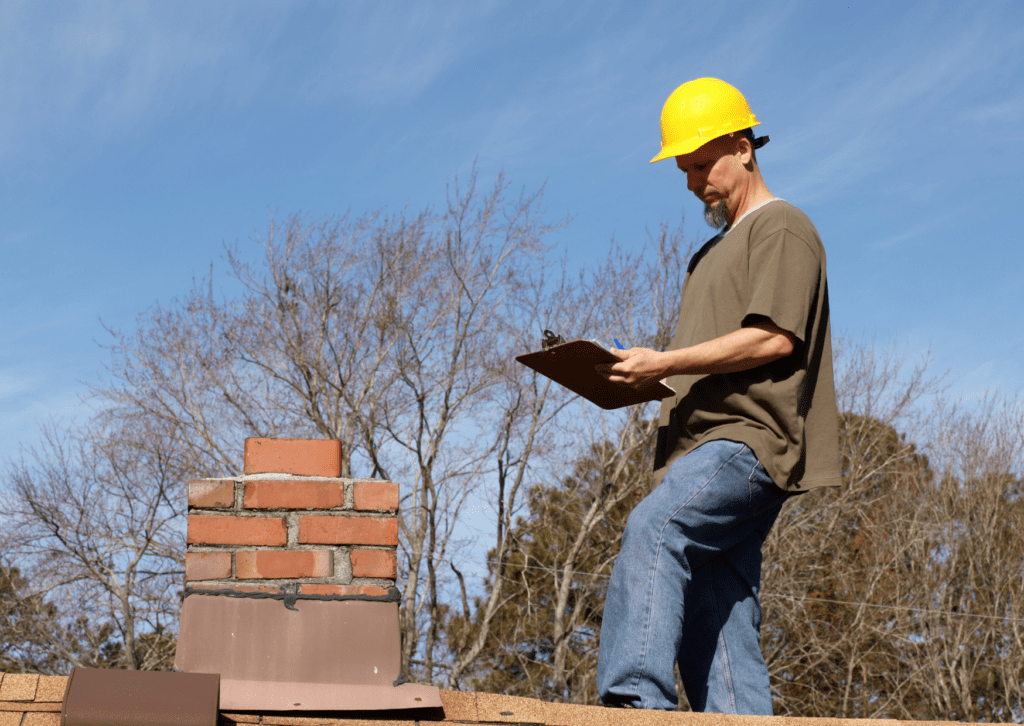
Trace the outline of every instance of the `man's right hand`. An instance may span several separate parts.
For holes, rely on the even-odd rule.
[[[597,364],[596,371],[610,381],[626,383],[634,387],[638,388],[652,381],[666,377],[666,362],[667,354],[658,352],[650,349],[636,347],[626,350],[614,350],[610,351],[621,360],[615,363]]]

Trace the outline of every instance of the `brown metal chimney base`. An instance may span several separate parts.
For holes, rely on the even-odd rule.
[[[400,709],[442,707],[438,688],[402,682],[397,603],[383,598],[346,599],[284,594],[270,597],[263,593],[204,594],[191,592],[183,603],[175,667],[184,672],[220,673],[220,706],[222,710],[267,711],[331,711]]]

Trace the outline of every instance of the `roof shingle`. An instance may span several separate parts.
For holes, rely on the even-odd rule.
[[[62,702],[68,679],[62,676],[41,676],[33,674],[0,674],[0,726],[60,726],[60,714]]]
[[[37,687],[40,676],[32,674],[6,674],[0,685],[0,701],[34,701]]]

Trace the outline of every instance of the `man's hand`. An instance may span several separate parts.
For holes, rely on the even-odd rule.
[[[616,357],[621,358],[619,362],[612,364],[600,364],[596,366],[596,371],[612,382],[622,382],[638,388],[654,380],[666,377],[667,371],[665,360],[667,354],[644,348],[634,348],[627,350],[610,350]]]

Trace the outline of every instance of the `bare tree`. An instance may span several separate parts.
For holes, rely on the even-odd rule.
[[[650,488],[654,406],[639,406],[606,413],[578,401],[560,428],[563,439],[573,444],[562,456],[576,462],[574,471],[567,471],[544,458],[548,471],[528,472],[519,456],[519,466],[501,466],[496,503],[497,521],[495,545],[489,553],[487,591],[472,609],[460,574],[462,613],[449,623],[455,656],[447,684],[457,688],[465,673],[474,673],[471,682],[548,699],[582,702],[592,698],[596,666],[596,638],[604,595],[603,581],[617,551],[625,503],[638,501]],[[606,262],[591,273],[581,286],[576,320],[567,320],[581,336],[620,336],[638,346],[666,347],[674,329],[685,264],[681,226],[674,229],[662,226],[650,249],[630,254],[613,245]],[[522,516],[514,519],[524,482],[531,482]],[[516,683],[501,679],[510,669],[526,678]],[[530,390],[522,381],[514,381],[516,391]],[[548,497],[560,502],[563,508],[553,510]],[[579,446],[591,441],[581,458]]]
[[[765,545],[763,585],[764,615],[762,646],[772,679],[776,713],[787,715],[813,715],[867,718],[889,713],[894,697],[898,703],[907,674],[894,643],[900,634],[894,633],[891,606],[905,605],[916,593],[907,594],[902,577],[908,550],[920,544],[918,520],[926,514],[919,505],[932,473],[912,435],[923,431],[922,405],[942,390],[942,381],[927,376],[927,358],[911,368],[895,346],[883,350],[838,339],[835,352],[836,387],[840,416],[840,459],[843,487],[801,495],[785,506]]]
[[[950,404],[941,408],[936,423],[934,458],[944,473],[931,494],[929,517],[927,547],[914,558],[917,587],[929,596],[926,606],[909,618],[917,635],[907,647],[923,671],[915,695],[919,711],[952,719],[975,721],[1021,721],[1024,717],[1024,581],[1024,542],[1019,535],[1024,526],[1024,405],[992,393],[971,411]]]
[[[249,248],[232,247],[227,257],[232,283],[241,292],[224,297],[215,292],[212,277],[197,284],[183,300],[146,312],[130,334],[115,332],[108,379],[93,390],[99,421],[110,429],[126,421],[144,421],[158,432],[183,479],[237,472],[243,436],[311,436],[338,439],[345,443],[344,475],[372,475],[402,484],[400,583],[402,587],[403,667],[419,679],[434,680],[440,628],[446,609],[443,579],[462,505],[499,465],[527,467],[537,445],[518,446],[522,431],[535,442],[560,409],[545,404],[550,388],[540,386],[526,394],[512,390],[514,354],[522,351],[525,332],[537,336],[539,316],[574,301],[568,276],[562,278],[568,296],[560,302],[542,274],[551,260],[542,238],[558,225],[541,220],[541,194],[511,195],[503,177],[486,193],[477,188],[474,174],[466,186],[452,185],[443,211],[394,216],[371,214],[355,220],[344,217],[310,223],[293,217],[257,241],[261,255],[252,258]],[[526,410],[539,412],[528,424],[522,419]]]
[[[766,545],[764,648],[771,672],[778,714],[878,718],[1020,721],[1024,649],[1017,635],[1024,620],[1021,561],[1021,454],[1024,449],[1024,413],[1018,403],[994,395],[969,413],[948,403],[940,381],[926,376],[926,362],[909,370],[893,348],[881,352],[870,346],[841,346],[837,364],[841,417],[840,440],[844,485],[841,490],[805,495],[786,507]]]
[[[34,611],[22,619],[33,643],[49,656],[49,668],[105,662],[129,669],[167,669],[173,659],[178,600],[184,561],[183,510],[185,505],[183,481],[160,446],[150,446],[151,429],[111,431],[94,428],[72,428],[71,432],[52,426],[44,430],[43,444],[10,470],[11,495],[4,500],[3,512],[12,522],[3,539],[7,555],[21,563],[28,591],[18,596],[23,609]]]
[[[524,327],[534,322],[523,315],[546,296],[535,278],[545,252],[540,237],[553,229],[536,219],[540,195],[522,196],[510,205],[504,199],[506,188],[501,179],[490,193],[479,198],[471,178],[468,190],[452,189],[437,234],[427,239],[412,259],[425,277],[417,295],[405,298],[392,406],[381,409],[378,421],[387,447],[365,448],[377,471],[409,485],[398,520],[404,537],[405,589],[402,614],[404,662],[411,665],[417,649],[422,648],[422,678],[432,681],[444,612],[439,569],[449,558],[455,524],[463,506],[507,448],[512,426],[520,427],[523,397],[509,398],[503,388]],[[544,411],[548,388],[544,387],[533,398],[532,407]],[[541,414],[532,419],[535,434],[550,418]]]

